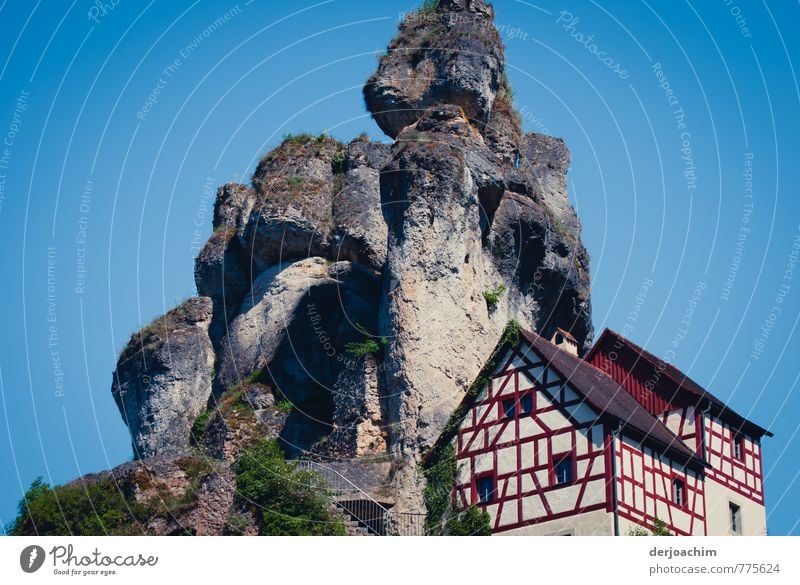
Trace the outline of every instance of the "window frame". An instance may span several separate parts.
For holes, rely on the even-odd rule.
[[[533,391],[523,393],[520,397],[519,402],[519,415],[529,415],[533,413],[534,409],[534,400]],[[526,411],[523,405],[523,400],[527,400],[526,399],[530,400],[530,409]]]
[[[729,533],[735,535],[743,535],[743,519],[742,506],[734,502],[729,500]],[[734,525],[734,508],[735,512],[736,525],[738,526],[738,531]]]
[[[497,484],[496,479],[493,473],[485,473],[475,476],[474,485],[474,500],[475,504],[484,506],[489,505],[495,502],[497,498],[496,494],[497,490]],[[490,498],[486,501],[481,500],[481,492],[479,488],[479,482],[483,481],[487,481],[491,482],[491,490],[489,493]]]
[[[505,420],[514,419],[517,414],[517,402],[516,397],[513,396],[509,398],[501,398],[499,403],[500,409],[501,420]],[[509,415],[508,410],[506,407],[506,403],[511,403],[511,411]]]
[[[564,487],[575,484],[577,479],[577,463],[574,450],[564,452],[552,455],[550,462],[550,485],[553,487]],[[564,482],[559,482],[556,470],[557,466],[566,459],[569,459],[571,464],[570,468],[571,476],[569,480]]]
[[[735,434],[732,438],[732,454],[733,458],[743,463],[745,459],[744,440],[744,436],[740,434]]]
[[[677,474],[673,474],[671,478],[671,500],[673,504],[681,508],[688,508],[688,496],[687,483],[685,478]],[[681,502],[678,502],[676,496],[676,483],[679,482],[681,490]]]

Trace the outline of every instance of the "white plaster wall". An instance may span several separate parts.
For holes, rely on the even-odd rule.
[[[591,512],[569,517],[526,526],[498,533],[497,536],[508,535],[536,536],[555,535],[560,532],[570,531],[576,536],[606,536],[613,535],[613,514],[601,509]]]
[[[766,516],[764,507],[712,480],[707,479],[705,483],[706,505],[706,517],[708,536],[719,536],[730,535],[729,524],[729,501],[740,506],[742,515],[742,535],[750,536],[766,534]]]

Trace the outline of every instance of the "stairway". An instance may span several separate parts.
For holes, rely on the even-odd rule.
[[[333,468],[311,460],[295,460],[290,462],[299,469],[314,472],[324,481],[326,493],[331,499],[336,512],[344,519],[346,535],[363,536],[416,535],[425,535],[424,514],[416,513],[392,513],[392,503],[380,502],[356,485]]]

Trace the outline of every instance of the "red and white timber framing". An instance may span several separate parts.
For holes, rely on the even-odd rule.
[[[701,411],[705,405],[702,398],[685,391],[679,382],[665,375],[660,375],[654,385],[654,364],[622,343],[614,344],[603,335],[590,356],[591,363],[612,377],[630,393],[639,403],[660,420],[712,467],[706,471],[706,479],[713,481],[760,506],[764,506],[763,483],[760,439],[741,432],[723,419]],[[738,457],[734,455],[734,441],[739,441]]]
[[[607,484],[609,477],[606,461],[606,431],[598,416],[567,383],[524,342],[517,350],[511,350],[463,420],[456,438],[456,449],[459,471],[455,494],[462,505],[478,504],[477,480],[487,476],[493,479],[495,492],[491,502],[483,505],[492,519],[494,533],[609,508]],[[554,464],[565,456],[572,457],[572,481],[567,485],[558,485],[554,473]],[[503,402],[509,399],[515,400],[515,417],[505,417]],[[523,414],[521,406],[525,395],[531,395],[532,412]]]
[[[702,474],[692,470],[679,468],[668,458],[661,456],[650,448],[641,446],[627,437],[623,436],[615,441],[615,454],[617,458],[617,508],[619,516],[640,525],[652,528],[656,518],[665,523],[674,535],[706,535],[704,484]],[[676,501],[675,482],[682,482],[680,501]]]
[[[708,478],[724,486],[728,489],[760,505],[764,504],[762,473],[761,448],[759,442],[754,440],[748,435],[740,433],[735,429],[716,418],[704,415],[704,424],[706,443],[706,457],[712,468],[706,473]],[[739,457],[735,456],[735,441],[739,442]]]

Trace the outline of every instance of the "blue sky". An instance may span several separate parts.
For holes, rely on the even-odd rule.
[[[12,521],[21,493],[37,475],[56,484],[130,459],[129,437],[110,395],[111,376],[118,354],[133,331],[193,293],[194,240],[209,235],[211,202],[203,198],[204,185],[250,179],[257,160],[289,131],[328,132],[345,141],[364,131],[387,142],[364,108],[360,90],[395,31],[399,17],[416,5],[409,1],[247,2],[108,2],[104,11],[88,0],[36,2],[5,0],[0,5],[0,246],[3,277],[0,348],[0,524]],[[740,412],[776,433],[764,442],[768,521],[771,534],[800,534],[800,492],[798,451],[800,271],[793,246],[800,235],[799,170],[800,92],[794,66],[800,51],[800,5],[792,2],[673,2],[611,2],[498,0],[496,21],[506,39],[508,72],[527,129],[564,137],[573,155],[568,181],[592,259],[594,327],[621,330],[659,356],[674,351],[673,362]]]

